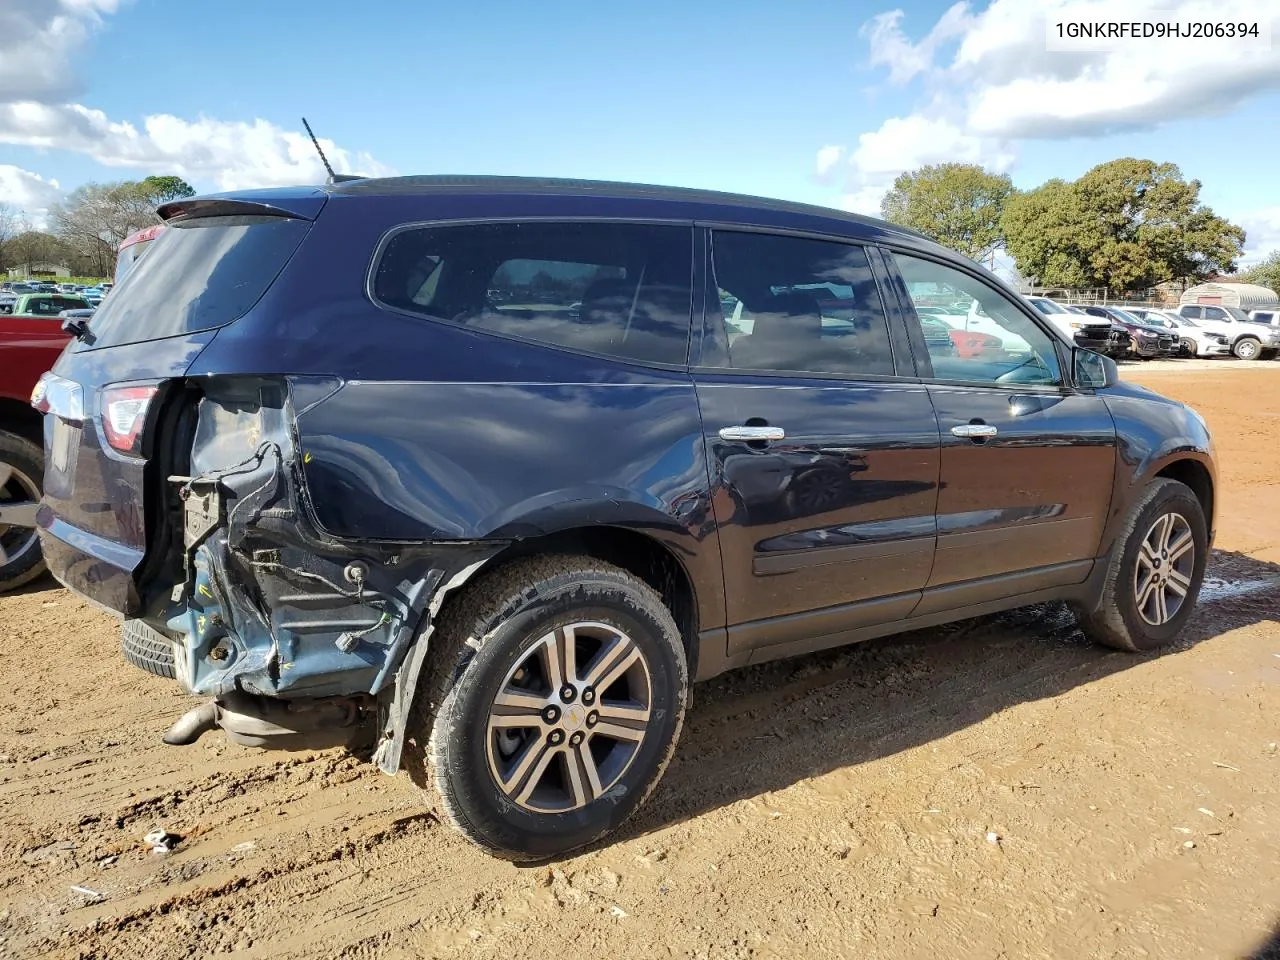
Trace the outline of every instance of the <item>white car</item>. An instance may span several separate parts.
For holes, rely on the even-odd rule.
[[[1250,322],[1266,324],[1267,325],[1280,327],[1280,308],[1270,308],[1268,309],[1257,309],[1249,311],[1249,318]]]
[[[1247,314],[1237,308],[1217,305],[1185,304],[1178,308],[1177,315],[1185,319],[1191,319],[1203,328],[1227,336],[1231,342],[1233,355],[1243,360],[1272,359],[1280,349],[1280,328],[1251,321]]]
[[[1065,335],[1069,342],[1073,342],[1075,333],[1087,326],[1094,326],[1107,321],[1071,310],[1056,301],[1043,297],[1030,297],[1026,300],[1036,311],[1047,319]]]
[[[1161,327],[1169,330],[1175,334],[1186,348],[1185,352],[1198,357],[1230,356],[1232,352],[1231,341],[1227,335],[1207,329],[1197,322],[1170,312],[1157,309],[1130,307],[1126,311],[1141,319],[1146,325]]]

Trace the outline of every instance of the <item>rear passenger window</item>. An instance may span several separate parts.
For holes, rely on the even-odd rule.
[[[855,245],[778,235],[717,231],[713,236],[714,279],[718,287],[720,317],[709,320],[723,324],[723,342],[728,345],[719,364],[738,369],[836,374],[848,377],[893,375],[895,371],[884,310],[864,248]],[[714,312],[715,300],[707,305]]]
[[[691,314],[692,228],[640,224],[528,222],[409,228],[394,235],[383,250],[374,275],[373,295],[383,305],[457,323],[465,327],[639,362],[684,365],[686,358]]]

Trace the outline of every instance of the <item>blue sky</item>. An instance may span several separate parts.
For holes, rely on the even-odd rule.
[[[871,211],[896,172],[923,163],[957,158],[1007,170],[1021,188],[1055,177],[1075,178],[1096,163],[1127,155],[1174,162],[1204,183],[1202,199],[1249,229],[1251,254],[1280,246],[1280,52],[1145,45],[1106,54],[1049,54],[1043,25],[1067,0],[976,0],[972,4],[814,1],[614,4],[552,0],[539,4],[350,3],[226,0],[204,4],[166,0],[5,0],[0,16],[0,199],[35,212],[79,183],[179,172],[201,190],[315,179],[318,168],[298,132],[305,114],[344,167],[370,172],[455,172],[552,175],[647,181],[740,191]],[[1158,2],[1164,19],[1205,10],[1204,0],[1114,0],[1097,9],[1137,16]],[[1239,12],[1280,20],[1280,0],[1248,0]],[[1228,12],[1235,0],[1211,4]]]

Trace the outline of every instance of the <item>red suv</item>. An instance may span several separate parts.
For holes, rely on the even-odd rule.
[[[36,380],[54,364],[69,339],[58,315],[0,314],[0,592],[24,585],[45,570],[35,528],[35,513],[41,493],[44,466],[41,417],[29,404]]]

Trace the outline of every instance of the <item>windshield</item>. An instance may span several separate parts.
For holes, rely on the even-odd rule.
[[[1068,312],[1065,308],[1053,301],[1046,299],[1038,298],[1031,301],[1034,307],[1042,314],[1064,314]]]
[[[1249,322],[1249,317],[1245,312],[1239,308],[1235,307],[1223,306],[1222,308],[1230,315],[1232,319],[1238,321]]]
[[[1118,308],[1109,308],[1109,312],[1114,316],[1123,321],[1129,323],[1141,325],[1145,321],[1125,311]]]
[[[309,221],[268,216],[204,217],[172,224],[152,243],[146,256],[137,262],[96,313],[90,326],[95,348],[164,338],[214,328],[232,322],[245,314],[263,295],[292,255],[311,225]]]

